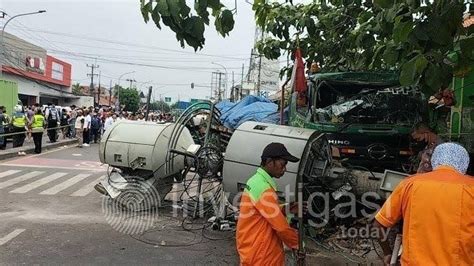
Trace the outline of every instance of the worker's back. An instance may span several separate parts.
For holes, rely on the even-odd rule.
[[[451,168],[442,166],[431,172],[414,176],[401,183],[391,196],[392,205],[383,207],[381,211],[377,216],[377,220],[386,226],[390,226],[399,218],[403,217],[403,246],[402,263],[408,265],[474,265],[474,178],[463,175]]]

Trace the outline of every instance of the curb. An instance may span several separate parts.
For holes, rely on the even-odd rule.
[[[19,151],[22,151],[28,154],[34,154],[34,146],[32,147],[25,147],[13,148],[8,151],[4,153],[0,154],[0,160],[3,160],[15,157],[21,157],[17,155]],[[49,143],[44,144],[42,147],[43,152],[49,149],[51,149],[70,144],[77,142],[77,139],[73,139],[69,140],[66,140],[61,142]]]

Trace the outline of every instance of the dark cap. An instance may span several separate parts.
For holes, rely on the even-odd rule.
[[[299,160],[298,158],[290,154],[286,148],[282,143],[277,143],[275,142],[268,144],[264,149],[261,156],[262,160],[270,158],[279,158],[292,162],[298,162]]]

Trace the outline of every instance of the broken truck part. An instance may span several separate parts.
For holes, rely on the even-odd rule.
[[[130,205],[137,210],[148,209],[157,207],[171,189],[175,178],[180,175],[184,167],[184,156],[177,154],[173,156],[173,163],[169,164],[167,158],[170,137],[175,124],[159,124],[144,122],[120,121],[107,130],[102,138],[99,149],[100,161],[113,169],[108,171],[107,178],[101,181],[103,187],[112,199],[120,199],[124,201],[123,205]],[[183,128],[180,135],[173,149],[184,151],[189,146],[194,143],[192,136],[187,128]],[[131,203],[127,194],[142,195]]]
[[[309,77],[308,82],[307,102],[303,105],[297,103],[297,92],[293,93],[289,103],[289,125],[299,127],[315,129],[322,133],[327,133],[327,138],[339,151],[338,156],[349,164],[365,167],[382,173],[386,169],[410,173],[413,172],[413,159],[421,148],[411,141],[410,134],[417,123],[428,121],[428,108],[425,97],[417,87],[403,87],[398,84],[398,75],[391,73],[364,73],[348,72],[346,73],[318,73]]]
[[[314,129],[300,128],[253,122],[245,122],[233,132],[223,128],[219,121],[219,112],[210,104],[191,106],[174,124],[157,124],[142,122],[119,122],[105,134],[100,146],[100,160],[112,168],[105,180],[101,182],[111,199],[132,210],[145,210],[158,206],[170,190],[173,183],[186,181],[187,174],[191,172],[198,176],[198,188],[191,197],[196,200],[192,217],[202,217],[200,210],[202,180],[221,183],[226,193],[230,192],[230,197],[224,197],[225,193],[220,192],[213,200],[219,204],[213,211],[217,225],[228,217],[226,210],[231,209],[226,199],[237,208],[239,203],[239,193],[244,189],[248,178],[255,172],[261,161],[260,156],[264,147],[271,142],[282,142],[291,153],[301,158],[300,162],[287,164],[288,170],[284,176],[275,180],[278,185],[278,196],[287,201],[308,201],[309,208],[313,211],[301,218],[298,224],[305,224],[305,234],[309,234],[308,228],[312,228],[323,238],[327,238],[336,231],[339,226],[352,224],[363,217],[362,213],[374,212],[387,196],[387,192],[381,188],[395,187],[401,176],[394,172],[386,179],[387,173],[372,171],[366,168],[349,165],[333,155],[334,150],[326,135]],[[139,194],[138,200],[130,195]],[[297,191],[299,183],[301,189]]]

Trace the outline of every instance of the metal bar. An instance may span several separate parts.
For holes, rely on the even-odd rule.
[[[5,137],[10,136],[24,134],[29,132],[26,130],[22,132],[11,133],[1,134],[0,133],[0,137]],[[67,126],[60,126],[52,128],[48,128],[44,129],[43,133],[48,131],[49,130],[59,129],[64,128],[70,127],[70,125],[65,125]]]

